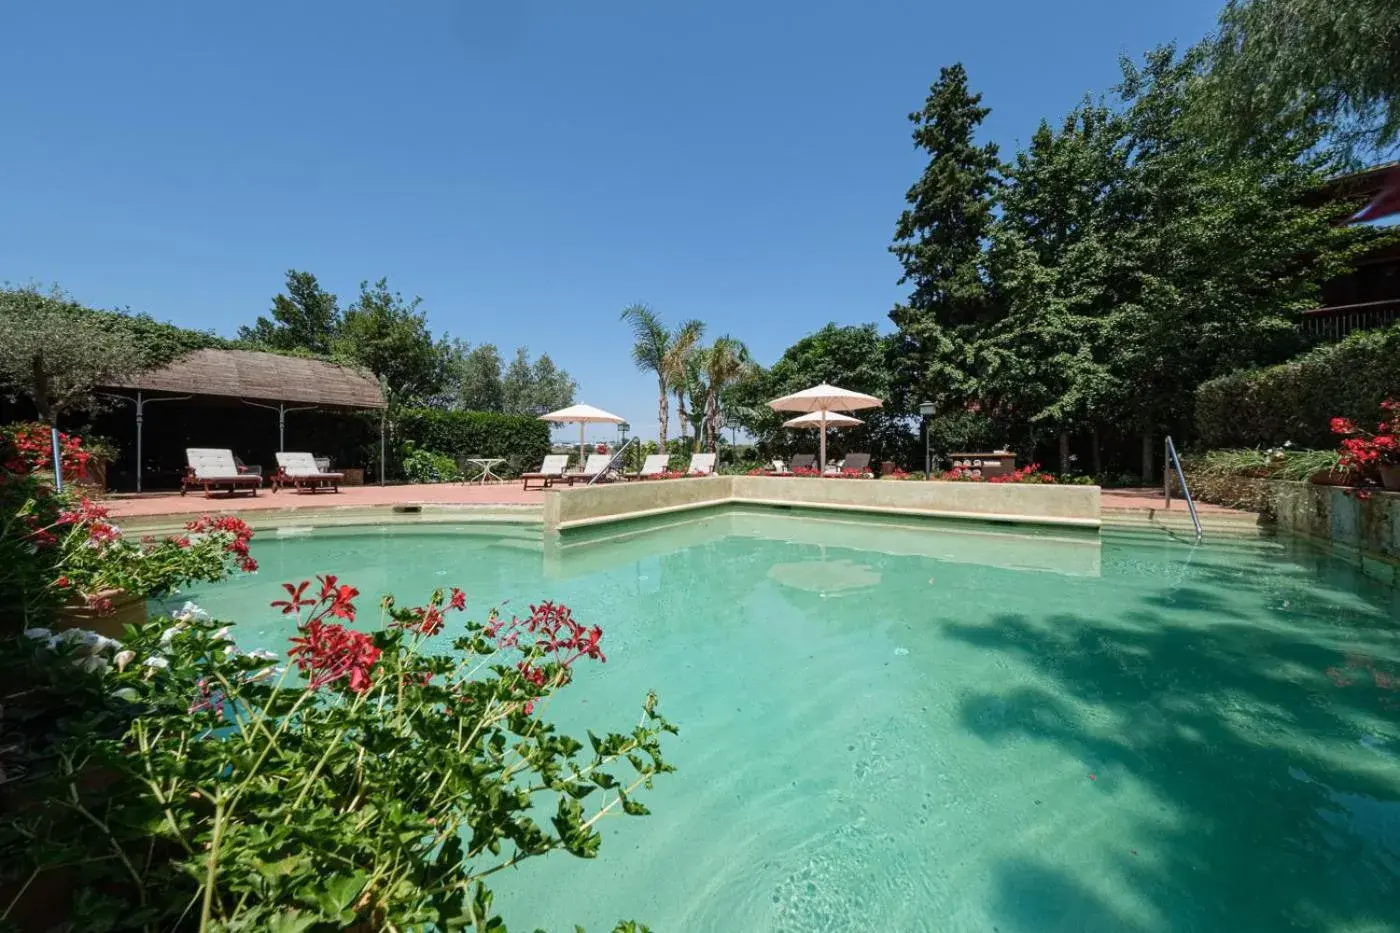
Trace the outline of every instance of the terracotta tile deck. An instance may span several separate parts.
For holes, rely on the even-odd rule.
[[[1101,504],[1104,509],[1123,509],[1164,511],[1164,497],[1160,488],[1120,488],[1122,489],[1104,489],[1101,494]],[[1197,502],[1196,507],[1199,514],[1231,515],[1242,516],[1254,514],[1213,504]],[[1187,515],[1187,506],[1184,499],[1173,497],[1169,511]]]
[[[285,490],[274,495],[265,487],[254,497],[244,494],[231,497],[219,492],[207,499],[200,492],[192,492],[182,497],[176,492],[157,492],[137,494],[115,494],[104,500],[115,518],[196,514],[211,512],[230,513],[270,510],[365,508],[423,503],[482,507],[497,506],[542,506],[544,492],[536,489],[525,491],[519,481],[485,486],[456,484],[343,487],[339,493],[300,493]]]

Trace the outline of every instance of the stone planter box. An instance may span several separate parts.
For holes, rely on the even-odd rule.
[[[364,486],[365,472],[363,468],[345,468],[340,470],[344,477],[342,484],[348,486]]]

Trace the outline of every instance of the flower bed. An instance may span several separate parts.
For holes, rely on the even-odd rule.
[[[938,478],[943,481],[962,482],[983,482],[993,484],[1057,484],[1055,475],[1042,471],[1039,464],[1030,464],[1012,472],[985,478],[979,470],[959,467],[945,472]]]

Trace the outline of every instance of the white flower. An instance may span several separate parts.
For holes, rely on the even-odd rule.
[[[278,654],[265,649],[257,649],[247,653],[248,657],[260,660],[266,660],[270,661],[278,659]]]
[[[168,648],[176,635],[185,630],[186,625],[180,624],[168,628],[162,632],[160,639],[160,644],[162,648]]]
[[[144,661],[144,666],[155,669],[163,669],[168,668],[169,662],[166,658],[159,656],[152,656]]]
[[[37,640],[49,640],[52,636],[52,631],[46,628],[39,627],[37,628],[30,628],[23,631],[23,636]]]
[[[121,651],[114,656],[113,662],[119,671],[123,670],[129,663],[135,659],[135,652],[129,649]]]
[[[261,681],[279,675],[283,672],[283,668],[276,666],[271,666],[259,670],[248,676],[250,681]]]
[[[237,655],[238,653],[236,646],[229,644],[224,647],[223,652],[224,657],[232,657]]]
[[[230,633],[230,626],[224,626],[215,632],[212,636],[214,640],[232,641],[234,640]]]

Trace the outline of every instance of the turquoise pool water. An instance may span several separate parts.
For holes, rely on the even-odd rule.
[[[1026,536],[770,513],[720,512],[666,526],[615,530],[543,545],[537,530],[369,528],[256,539],[261,573],[190,594],[214,614],[237,619],[241,646],[283,649],[288,630],[268,607],[279,583],[330,570],[371,596],[391,589],[407,600],[450,582],[468,590],[474,608],[555,598],[604,628],[608,664],[586,668],[550,711],[567,730],[628,726],[649,687],[681,730],[668,755],[678,767],[647,800],[654,816],[608,823],[601,857],[591,862],[551,855],[499,880],[498,900],[512,929],[610,929],[619,918],[643,919],[659,931],[977,931],[981,933],[1157,933],[1307,930],[1375,933],[1400,927],[1400,598],[1326,557],[1271,541],[1215,542],[1196,548],[1158,536]]]

